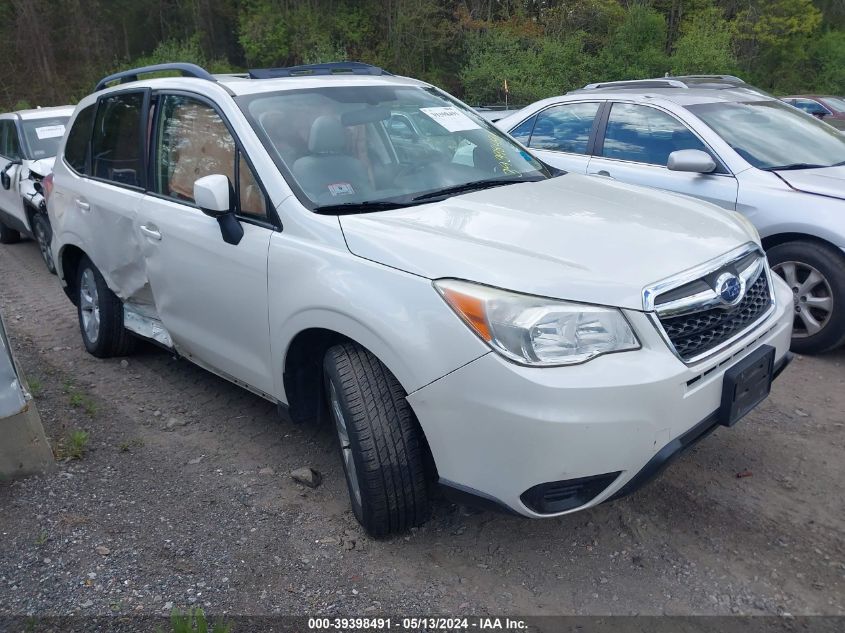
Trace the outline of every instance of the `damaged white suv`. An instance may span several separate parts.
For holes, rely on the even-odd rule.
[[[335,423],[354,514],[372,535],[383,535],[417,525],[427,517],[431,486],[529,517],[548,517],[586,508],[634,490],[684,449],[719,425],[731,426],[768,395],[772,380],[787,363],[792,321],[790,288],[771,274],[754,228],[741,216],[689,198],[554,171],[459,102],[430,85],[357,63],[250,71],[244,76],[215,76],[187,63],[148,67],[107,78],[78,106],[57,163],[49,206],[60,278],[78,311],[83,343],[97,357],[125,354],[140,335],[284,407],[295,421],[328,417]],[[139,80],[138,75],[165,68],[188,76]]]

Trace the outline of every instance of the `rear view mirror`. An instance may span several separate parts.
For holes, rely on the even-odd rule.
[[[8,163],[5,167],[0,174],[0,183],[5,190],[9,190],[11,187],[11,178],[8,173],[12,167],[22,164],[19,160],[15,160]]]
[[[217,219],[224,241],[230,244],[237,245],[241,240],[244,234],[243,228],[235,215],[235,196],[233,188],[227,176],[220,174],[213,174],[198,179],[194,183],[193,192],[195,202],[205,214]]]
[[[697,173],[704,174],[711,173],[717,169],[717,165],[711,156],[702,150],[689,149],[674,151],[669,155],[667,166],[669,170],[681,172]]]

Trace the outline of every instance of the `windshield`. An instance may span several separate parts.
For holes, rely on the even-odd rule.
[[[837,97],[825,97],[823,100],[825,104],[827,104],[838,112],[845,112],[845,99]]]
[[[27,157],[36,160],[49,157],[55,157],[58,152],[58,147],[65,131],[65,126],[69,118],[68,116],[57,117],[44,119],[24,120],[22,125],[27,148]]]
[[[421,203],[469,191],[516,182],[545,179],[552,175],[546,166],[474,113],[435,89],[412,86],[370,86],[326,87],[255,95],[239,98],[238,103],[282,172],[288,175],[302,202],[316,211],[360,212]]]
[[[845,159],[845,136],[838,131],[789,105],[775,101],[736,103],[721,102],[695,105],[687,107],[726,141],[734,150],[755,167],[766,170],[825,167],[841,164]]]

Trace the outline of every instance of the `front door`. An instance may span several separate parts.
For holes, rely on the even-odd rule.
[[[269,221],[267,200],[248,162],[242,157],[232,134],[215,109],[201,98],[181,95],[160,95],[156,105],[157,117],[152,142],[152,182],[137,219],[137,238],[141,244],[156,311],[181,354],[267,394],[273,391],[268,311],[267,266],[268,250],[273,228]],[[217,220],[204,214],[193,202],[193,182],[209,174],[225,174],[233,184],[238,212],[244,231],[243,239],[235,246],[223,241]]]
[[[9,166],[7,171],[11,184],[8,190],[0,186],[0,220],[9,227],[18,230],[27,229],[29,223],[25,221],[24,208],[20,192],[19,181],[21,165]],[[0,171],[5,169],[10,162],[22,160],[21,146],[17,127],[13,119],[2,119],[0,123]]]
[[[608,118],[604,135],[597,139],[595,154],[591,159],[587,170],[589,174],[612,178],[623,182],[657,188],[697,197],[731,210],[735,210],[738,191],[738,181],[727,171],[709,148],[688,128],[671,114],[651,106],[625,103],[613,103]],[[715,173],[705,174],[671,171],[666,167],[669,155],[675,150],[696,149],[709,153],[719,165]]]

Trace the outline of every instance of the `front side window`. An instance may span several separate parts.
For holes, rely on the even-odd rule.
[[[0,122],[0,142],[2,142],[2,147],[0,147],[0,154],[11,160],[19,160],[22,156],[20,143],[17,128],[13,120],[7,119]]]
[[[538,114],[529,143],[530,148],[580,154],[586,154],[595,119],[601,104],[596,102],[586,103],[579,102],[551,107]]]
[[[77,116],[69,132],[64,151],[64,159],[72,169],[81,174],[87,174],[87,163],[92,133],[96,104],[92,104],[83,109]]]
[[[205,176],[219,174],[226,175],[239,197],[239,213],[267,218],[266,199],[246,160],[240,155],[234,139],[224,121],[212,107],[196,99],[179,95],[167,95],[162,98],[159,108],[160,118],[156,143],[155,181],[154,185],[156,193],[182,201],[194,203],[193,188],[196,180]]]
[[[607,158],[663,166],[667,166],[669,155],[674,151],[692,149],[708,152],[705,145],[682,123],[674,117],[653,107],[622,103],[614,103],[608,119],[601,155]]]
[[[518,125],[510,131],[510,135],[517,140],[527,146],[529,144],[531,135],[537,119],[537,115],[530,117]]]
[[[771,101],[710,103],[686,107],[720,136],[741,156],[753,166],[763,170],[794,169],[834,166],[845,163],[845,136],[833,128],[796,110],[787,104]]]
[[[144,168],[141,129],[144,92],[113,94],[100,100],[95,120],[92,144],[92,176],[127,186],[144,187]]]
[[[476,189],[550,177],[548,169],[489,123],[436,89],[412,86],[335,86],[244,96],[236,100],[279,168],[289,179],[302,203],[313,209],[331,213],[341,206],[345,212],[376,210],[390,204],[397,206],[418,204]]]
[[[43,158],[56,156],[60,142],[65,132],[65,126],[70,117],[62,116],[46,119],[24,120],[22,125],[28,151],[28,156],[32,159],[37,160]]]

